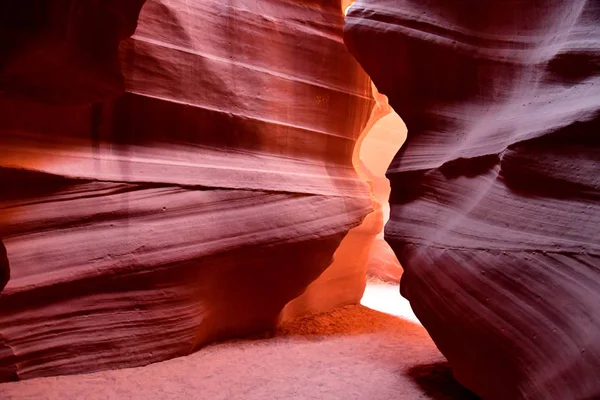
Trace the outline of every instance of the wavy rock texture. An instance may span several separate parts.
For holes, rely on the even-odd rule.
[[[311,299],[313,307],[320,310],[358,300],[364,288],[366,266],[337,269],[320,282],[335,252],[343,239],[372,210],[368,185],[357,176],[352,164],[355,143],[373,108],[369,79],[347,51],[342,40],[343,17],[338,3],[273,1],[211,1],[151,0],[143,7],[135,35],[120,47],[127,94],[118,99],[89,106],[64,107],[10,99],[0,101],[0,183],[1,229],[10,262],[11,278],[0,297],[0,370],[4,380],[141,365],[185,354],[210,341],[274,328],[286,304],[303,293],[312,282],[326,292],[341,281],[353,288],[333,297],[317,293]],[[313,310],[300,304],[287,315],[292,316]],[[353,250],[361,254],[368,241]]]
[[[408,139],[387,172],[392,185],[390,222],[386,225],[386,237],[405,269],[400,290],[451,365],[457,379],[485,399],[590,399],[600,397],[600,194],[600,136],[600,22],[599,3],[591,0],[517,1],[359,0],[349,11],[344,41],[408,126]]]

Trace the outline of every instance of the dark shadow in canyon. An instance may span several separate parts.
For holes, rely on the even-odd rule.
[[[502,158],[501,167],[501,179],[511,192],[527,198],[577,199],[585,201],[596,201],[600,195],[600,180],[597,173],[599,169],[600,151],[600,137],[595,133],[600,131],[600,113],[596,113],[593,117],[586,121],[578,121],[561,128],[547,135],[516,143],[508,147]]]
[[[124,90],[123,76],[119,63],[119,42],[134,33],[140,12],[145,0],[135,0],[104,2],[84,2],[72,0],[59,0],[51,2],[39,0],[9,0],[0,3],[0,78],[1,96],[7,98],[32,100],[54,104],[69,105],[83,104],[116,96]]]
[[[457,382],[453,375],[450,367],[448,363],[434,363],[416,366],[409,369],[406,373],[425,393],[428,397],[434,400],[477,400],[480,398]]]
[[[551,82],[555,82],[559,84],[567,82],[569,84],[581,82],[590,77],[594,76],[600,72],[600,57],[590,52],[573,50],[566,52],[561,52],[555,55],[546,65],[546,79]]]
[[[439,170],[447,180],[455,179],[459,177],[465,177],[472,178],[486,174],[496,166],[500,161],[498,154],[491,154],[482,156],[469,158],[457,158],[447,162],[442,165]]]
[[[10,267],[6,249],[2,240],[2,238],[0,235],[0,293],[4,289],[10,278]]]
[[[63,191],[77,184],[88,182],[87,180],[77,180],[50,173],[5,167],[0,166],[0,184],[2,188],[2,192],[0,192],[0,202],[7,202],[18,201],[23,202],[46,197],[50,194]]]
[[[435,400],[477,400],[480,398],[458,383],[453,376],[451,369],[448,363],[434,363],[416,366],[408,370],[407,374],[414,382],[418,384],[428,397]]]
[[[16,370],[14,354],[11,348],[4,343],[4,338],[0,333],[0,360],[8,360],[4,363],[0,363],[0,382],[16,380],[18,378]],[[0,235],[0,295],[10,279],[10,267],[6,249]]]

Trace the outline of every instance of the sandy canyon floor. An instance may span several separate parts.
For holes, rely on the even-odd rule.
[[[412,313],[407,301],[399,296],[397,286],[378,283],[369,283],[361,305],[342,307],[330,313],[294,320],[281,327],[274,338],[232,341],[211,345],[191,355],[137,368],[106,371],[88,374],[33,379],[19,382],[0,384],[0,399],[50,399],[55,400],[83,399],[90,400],[161,399],[254,400],[289,399],[342,400],[477,399],[453,379],[446,361]]]

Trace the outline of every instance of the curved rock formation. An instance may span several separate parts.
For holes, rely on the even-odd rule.
[[[377,208],[377,203],[371,203],[376,210],[368,214],[360,225],[350,230],[340,243],[333,255],[332,262],[322,274],[306,288],[302,295],[294,299],[287,304],[280,315],[280,324],[300,316],[323,313],[330,311],[336,306],[360,303],[366,286],[366,278],[368,269],[372,262],[372,248],[377,241],[377,237],[383,228],[382,214]]]
[[[323,292],[332,289],[327,282],[352,282],[352,290],[318,300],[317,310],[360,299],[365,279],[364,269],[338,268],[334,280],[326,270],[336,249],[349,230],[359,225],[372,208],[368,185],[358,177],[351,162],[355,144],[374,103],[370,95],[370,81],[345,47],[342,38],[343,18],[338,1],[217,1],[149,0],[143,8],[135,35],[120,47],[126,94],[118,99],[87,106],[55,107],[53,96],[0,100],[0,205],[0,229],[11,260],[11,278],[0,297],[0,369],[3,379],[20,379],[145,364],[188,353],[206,342],[273,328],[286,304],[304,292],[315,280]]]
[[[520,1],[359,0],[348,12],[345,39],[348,47],[408,126],[408,139],[387,172],[392,185],[390,222],[386,225],[386,237],[405,269],[400,290],[451,365],[457,379],[485,399],[590,399],[600,397],[600,177],[600,22],[600,4],[592,0]]]

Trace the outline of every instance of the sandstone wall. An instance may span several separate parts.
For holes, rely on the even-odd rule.
[[[589,0],[523,1],[358,0],[349,10],[345,32],[346,44],[408,127],[408,140],[386,172],[392,184],[391,217],[385,235],[405,270],[400,290],[451,365],[457,379],[485,399],[590,399],[600,397],[600,191],[600,63],[600,11],[598,2]]]
[[[80,33],[51,35],[49,45],[33,34],[19,55],[2,53],[13,72],[0,100],[0,230],[8,255],[11,277],[0,296],[0,369],[4,380],[141,365],[185,354],[208,342],[273,329],[287,303],[302,294],[331,264],[332,256],[350,229],[358,226],[372,209],[368,185],[358,177],[352,163],[355,143],[373,108],[369,79],[347,51],[342,40],[343,17],[339,2],[295,1],[148,0],[141,11],[134,36],[122,42],[118,54],[113,27],[102,18],[83,18],[71,11],[82,8],[94,16],[98,6],[115,20],[119,3],[62,1],[66,8],[44,9],[41,1],[29,4],[46,26],[60,26],[59,32],[71,31],[71,22],[86,31],[100,32],[105,39],[73,45],[70,38],[85,38]],[[295,306],[296,315],[357,301],[364,287],[365,267],[336,269],[333,278],[319,284],[325,294],[337,281],[349,282],[352,288],[335,296],[313,297],[315,306]],[[87,70],[71,59],[90,53],[98,41],[107,51],[93,59]],[[360,246],[369,246],[374,233],[366,235]],[[126,32],[131,35],[136,23],[128,20]],[[100,80],[104,73],[116,79],[117,83]],[[126,91],[119,98],[119,76]]]

